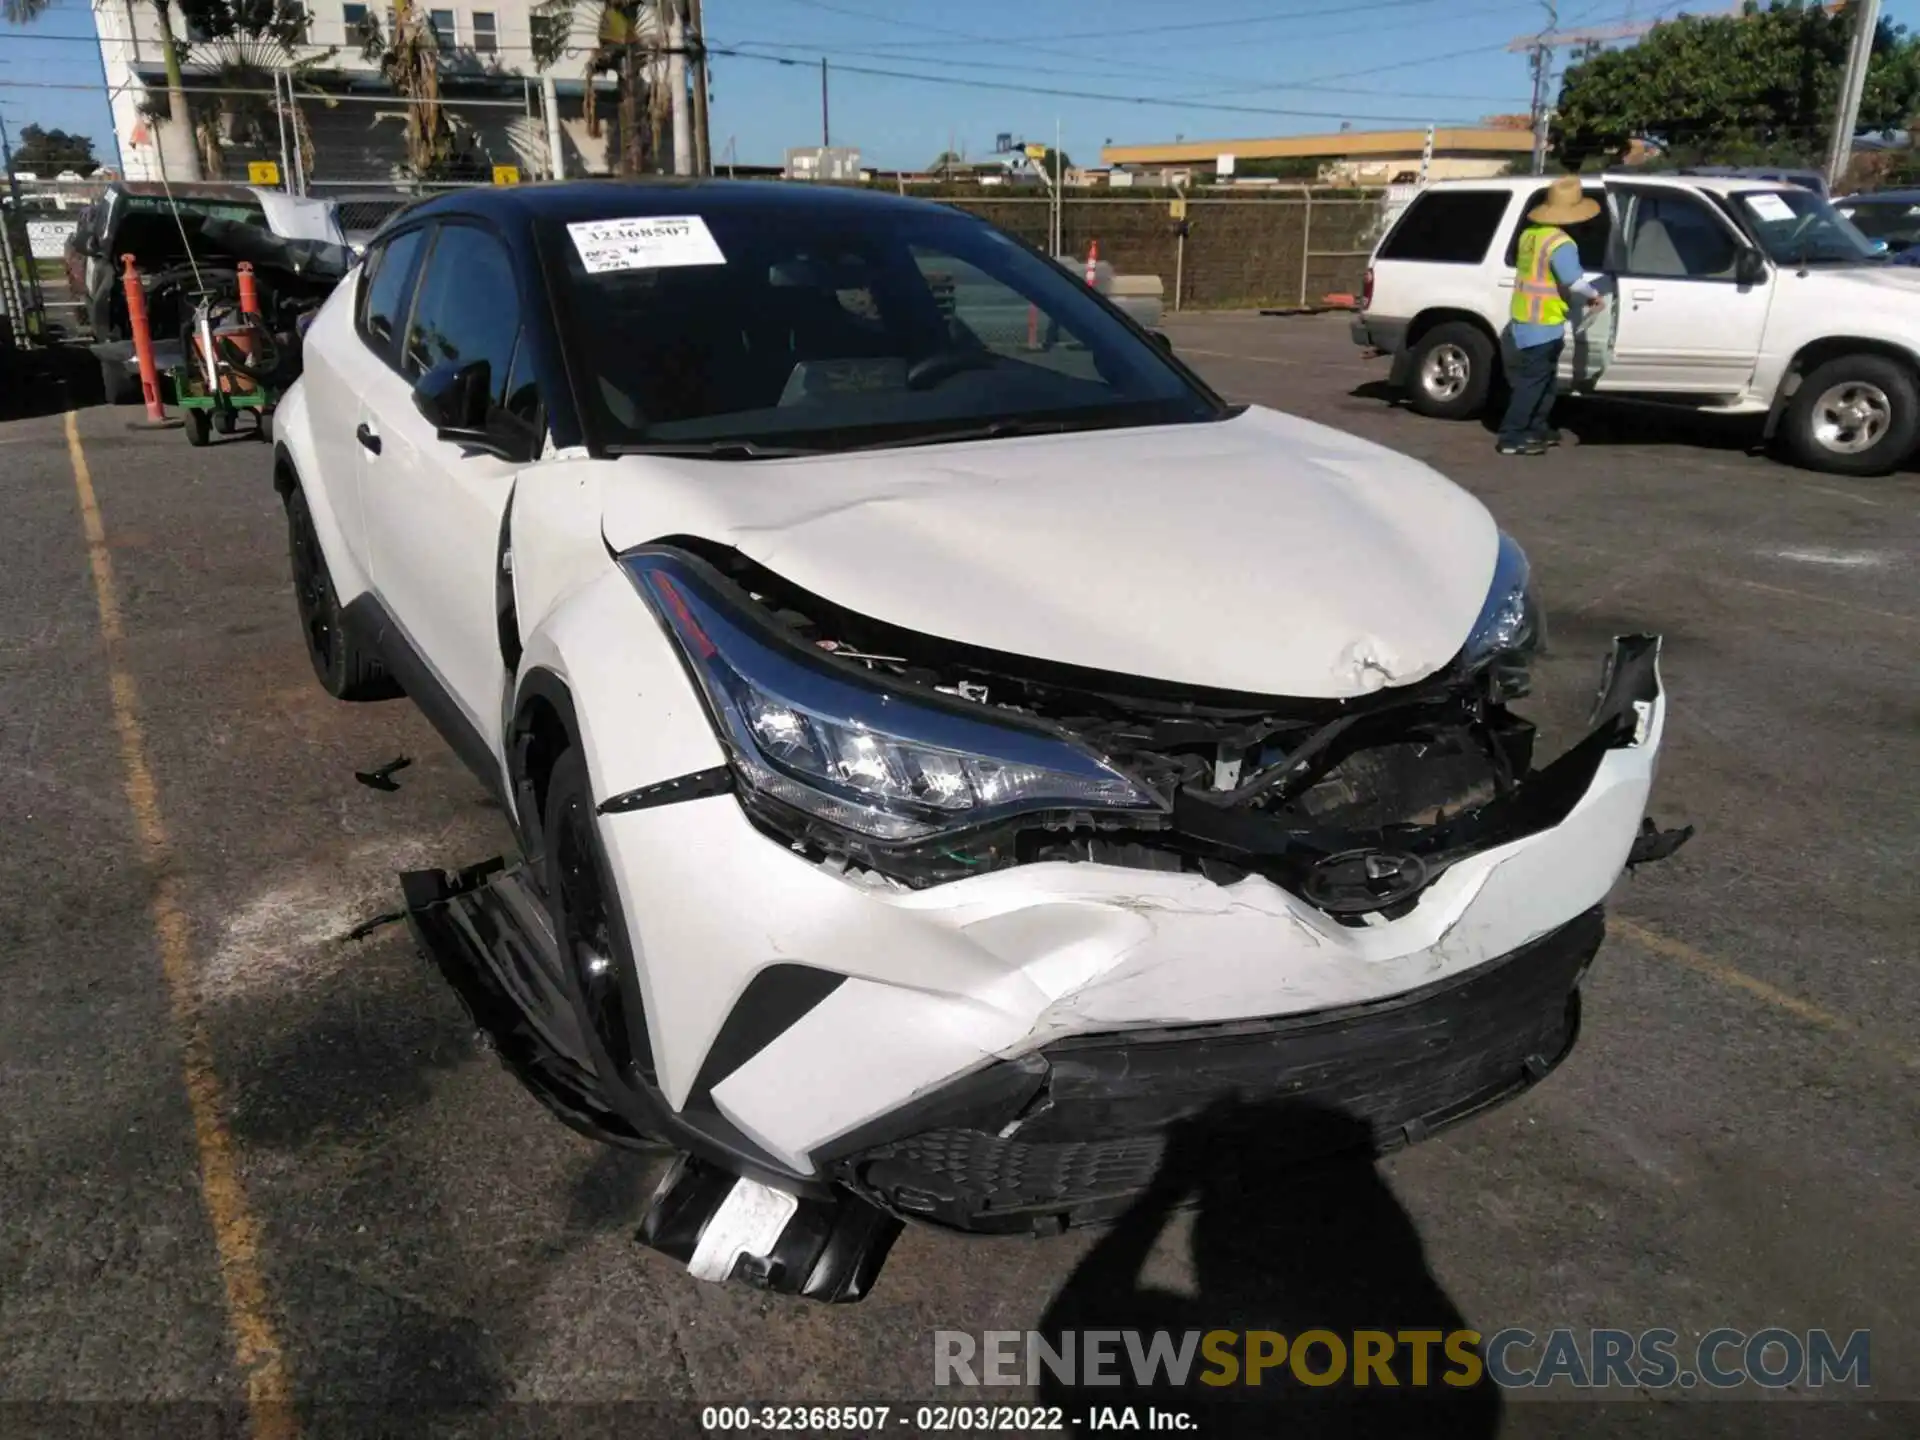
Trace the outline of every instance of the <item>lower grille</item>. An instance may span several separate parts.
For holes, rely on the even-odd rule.
[[[1232,1107],[1229,1130],[1210,1127],[1209,1143],[1245,1143],[1305,1161],[1341,1150],[1398,1148],[1523,1090],[1550,1072],[1572,1050],[1579,1028],[1578,983],[1605,933],[1597,907],[1547,936],[1463,975],[1386,1001],[1301,1016],[1076,1038],[1043,1049],[1047,1075],[1036,1095],[1013,1115],[984,1115],[878,1143],[837,1161],[837,1178],[895,1213],[976,1231],[1050,1230],[1111,1219],[1152,1183],[1181,1124]]]

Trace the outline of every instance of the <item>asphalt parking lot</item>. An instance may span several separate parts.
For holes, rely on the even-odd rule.
[[[662,1160],[599,1149],[553,1122],[475,1041],[458,1005],[396,925],[343,937],[398,902],[395,870],[482,860],[506,843],[504,821],[410,706],[331,703],[316,686],[296,633],[280,508],[253,440],[190,451],[179,433],[132,430],[138,409],[89,408],[0,424],[0,819],[14,844],[1,910],[0,1429],[126,1416],[125,1402],[219,1402],[228,1420],[279,1436],[535,1425],[647,1435],[694,1429],[698,1402],[903,1402],[932,1394],[932,1331],[1028,1328],[1065,1313],[1120,1325],[1299,1329],[1368,1281],[1392,1327],[1394,1296],[1489,1333],[1507,1326],[1871,1331],[1871,1389],[1842,1412],[1798,1406],[1810,1434],[1917,1433],[1920,1396],[1920,1125],[1915,863],[1920,854],[1920,474],[1860,481],[1813,475],[1748,452],[1748,431],[1599,407],[1565,409],[1568,446],[1544,459],[1498,459],[1486,430],[1424,419],[1387,403],[1340,317],[1173,316],[1177,348],[1223,392],[1347,429],[1423,458],[1482,497],[1533,557],[1552,636],[1532,709],[1562,742],[1574,735],[1613,634],[1660,630],[1671,706],[1654,814],[1699,830],[1677,857],[1621,881],[1610,938],[1589,978],[1583,1042],[1559,1073],[1514,1103],[1379,1164],[1310,1183],[1223,1184],[1157,1238],[1138,1274],[1113,1271],[1092,1237],[981,1241],[910,1229],[867,1303],[833,1309],[696,1283],[630,1238]],[[1586,1433],[1631,1420],[1558,1391],[1507,1398],[1504,1433]],[[1749,1434],[1786,1424],[1779,1405],[1725,1407],[1689,1395],[1679,1433]],[[390,794],[354,776],[405,754]],[[552,1407],[631,1400],[660,1406],[640,1413]],[[1464,1433],[1492,1433],[1485,1410],[1460,1419]],[[1234,1433],[1296,1433],[1270,1417]]]

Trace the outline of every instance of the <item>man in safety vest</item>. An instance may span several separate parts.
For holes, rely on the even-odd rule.
[[[1561,227],[1589,220],[1600,212],[1599,202],[1583,194],[1579,177],[1568,175],[1552,181],[1546,200],[1528,213],[1529,224],[1519,237],[1511,313],[1508,373],[1512,395],[1500,429],[1497,448],[1502,455],[1539,455],[1560,439],[1548,422],[1554,401],[1557,364],[1564,345],[1569,295],[1592,307],[1605,302],[1585,280],[1576,242]]]

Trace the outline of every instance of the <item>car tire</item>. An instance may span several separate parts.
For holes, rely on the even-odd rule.
[[[622,961],[622,947],[616,942],[617,892],[598,832],[596,812],[583,751],[576,745],[558,756],[549,774],[541,819],[541,878],[577,1018],[603,1082],[631,1091],[652,1083],[654,1069],[637,978]]]
[[[1407,386],[1409,407],[1426,416],[1448,419],[1469,419],[1481,413],[1486,405],[1497,365],[1495,344],[1483,330],[1463,320],[1438,324],[1416,342],[1409,358]]]
[[[209,444],[211,429],[210,412],[201,408],[189,408],[183,411],[183,421],[187,442],[193,447],[203,447]]]
[[[296,486],[286,498],[291,566],[297,608],[311,663],[320,682],[329,695],[345,701],[372,701],[394,698],[403,692],[379,661],[348,631],[304,493]]]
[[[1894,470],[1913,450],[1920,435],[1920,389],[1910,368],[1886,356],[1866,353],[1839,357],[1820,365],[1803,377],[1783,417],[1781,433],[1786,449],[1797,463],[1814,471],[1856,476],[1884,475]]]

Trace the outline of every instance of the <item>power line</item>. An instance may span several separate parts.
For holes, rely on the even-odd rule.
[[[1437,123],[1431,114],[1378,115],[1197,102],[1170,98],[1030,85],[912,72],[857,64],[835,63],[835,71],[966,89],[1090,100],[1144,107],[1212,111],[1276,117],[1371,121],[1390,124]],[[812,70],[818,60],[769,56],[727,47],[709,46],[707,54]],[[0,81],[0,87],[99,92],[100,86],[26,81]],[[269,90],[195,87],[196,93],[271,94]],[[393,103],[391,97],[367,96],[367,100]]]
[[[787,0],[788,3],[940,34],[977,43],[1005,46],[1011,43],[1023,46],[1063,41],[1093,40],[1100,41],[1139,36],[1162,38],[1202,30],[1237,28],[1327,17],[1329,10],[1325,4],[1311,9],[1275,13],[1271,12],[1217,19],[1119,29],[1088,30],[1027,35],[981,35],[834,4],[829,0]],[[1442,0],[1369,0],[1365,3],[1342,5],[1337,12],[1342,15],[1371,10],[1407,8],[1438,3]],[[927,49],[927,42],[898,42],[876,41],[874,46],[888,50]],[[1516,8],[1511,1],[1501,9]]]
[[[1084,71],[1027,64],[1021,61],[968,61],[945,58],[942,64],[961,68],[1002,70],[1013,69],[1037,74],[1074,75],[1139,75],[1142,67],[1102,65]],[[1415,99],[1512,103],[1517,97],[1511,93],[1496,95],[1480,93],[1396,91],[1394,96]],[[736,47],[750,47],[757,50],[787,50],[814,56],[822,52],[817,42],[743,40],[727,42]],[[1378,89],[1362,87],[1277,85],[1273,88],[1302,88],[1349,94],[1378,95]],[[888,58],[884,53],[870,48],[837,47],[829,52],[833,56],[849,55]],[[1201,79],[1219,79],[1237,82],[1244,77],[1211,76],[1201,72],[1160,72],[1164,74],[1188,75]]]

